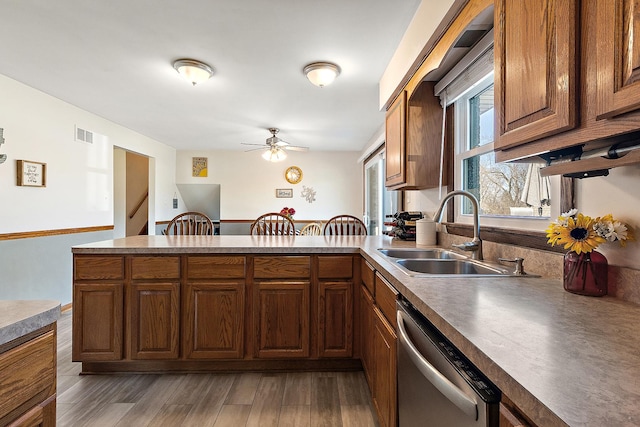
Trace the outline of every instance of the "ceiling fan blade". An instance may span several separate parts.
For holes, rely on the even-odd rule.
[[[243,151],[245,152],[250,152],[255,151],[268,149],[268,147],[261,147],[257,148],[254,148]]]
[[[264,144],[245,143],[241,143],[241,145],[255,146],[259,146],[263,148],[268,148],[268,145]]]
[[[289,146],[281,147],[284,148],[285,150],[296,151],[308,151],[309,149],[309,147],[296,146],[287,145]]]

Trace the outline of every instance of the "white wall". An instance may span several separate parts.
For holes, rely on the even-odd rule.
[[[261,151],[246,152],[238,151],[178,151],[177,156],[177,166],[176,183],[202,184],[221,184],[221,197],[220,214],[222,220],[239,219],[252,219],[266,212],[279,212],[284,206],[296,208],[295,220],[326,219],[341,214],[349,214],[361,217],[363,209],[362,165],[357,161],[359,152],[288,152],[288,156],[283,162],[271,163],[261,158]],[[191,177],[191,167],[192,157],[208,157],[208,178]],[[285,169],[293,165],[300,167],[303,172],[303,180],[295,185],[289,184],[284,177]],[[316,191],[316,200],[310,204],[301,195],[304,186],[311,187]],[[293,188],[294,198],[275,198],[275,188]],[[185,206],[181,199],[179,212]]]
[[[7,161],[0,166],[0,199],[3,206],[0,224],[0,233],[6,233],[108,225],[113,225],[113,145],[155,158],[158,172],[155,181],[159,202],[155,209],[157,215],[169,216],[171,197],[175,190],[175,149],[146,137],[4,76],[0,75],[0,127],[4,128],[5,143],[0,148],[0,152],[8,155]],[[16,187],[16,162],[17,158],[47,163],[46,188]],[[74,140],[75,125],[95,132],[94,144]]]
[[[382,77],[379,84],[379,105],[381,110],[396,88],[405,76],[451,7],[455,0],[422,0],[422,1],[393,56]]]
[[[8,160],[0,166],[0,234],[114,225],[114,146],[118,146],[150,157],[150,184],[161,197],[156,198],[154,193],[150,194],[150,211],[165,217],[171,217],[170,204],[175,188],[175,149],[165,145],[8,78],[0,74],[0,127],[4,129],[5,144],[0,146],[0,153],[7,154]],[[0,299],[53,299],[65,304],[71,302],[72,266],[71,246],[113,238],[118,230],[109,230],[0,241]],[[16,159],[47,163],[46,188],[18,187],[16,182]],[[74,140],[75,125],[96,132],[93,145]]]

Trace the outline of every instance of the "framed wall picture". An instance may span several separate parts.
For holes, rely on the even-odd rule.
[[[46,163],[23,160],[17,160],[17,185],[19,186],[46,187]]]
[[[276,198],[292,198],[293,196],[293,189],[276,189]]]
[[[192,157],[192,177],[208,177],[208,157]]]

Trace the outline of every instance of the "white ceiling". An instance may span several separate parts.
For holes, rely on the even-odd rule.
[[[241,143],[264,143],[270,126],[280,128],[279,137],[293,144],[307,146],[314,150],[361,150],[383,124],[384,114],[378,110],[378,83],[421,0],[101,0],[3,0],[0,4],[0,73],[180,150],[245,150]],[[215,69],[214,78],[194,88],[174,71],[171,62],[181,58],[193,58],[207,63]],[[304,65],[317,61],[337,62],[343,72],[332,85],[321,89],[308,82],[301,72]]]

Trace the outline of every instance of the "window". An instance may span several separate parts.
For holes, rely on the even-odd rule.
[[[473,48],[448,75],[444,76],[436,86],[436,94],[440,95],[443,105],[454,105],[454,123],[446,126],[453,126],[455,138],[454,167],[454,188],[466,190],[478,197],[484,224],[510,228],[544,229],[550,216],[557,214],[551,205],[553,200],[559,200],[559,179],[552,180],[539,174],[542,164],[510,163],[496,163],[493,151],[494,133],[493,49],[491,32]],[[455,222],[469,222],[465,216],[472,213],[470,201],[461,198],[460,208],[456,214]]]
[[[549,178],[539,176],[539,164],[511,163],[496,163],[493,151],[494,131],[493,74],[491,73],[478,83],[474,89],[459,98],[455,103],[457,136],[457,145],[455,165],[460,184],[458,187],[473,193],[480,201],[481,215],[503,216],[550,217],[551,189]],[[463,213],[468,214],[472,212],[468,201],[463,207]]]

